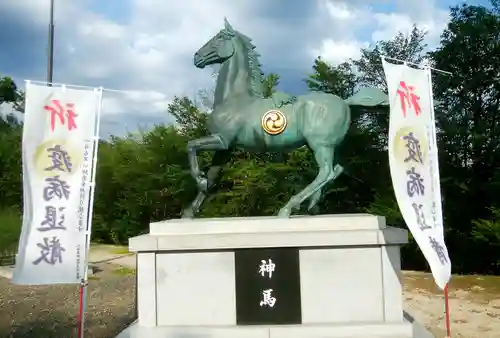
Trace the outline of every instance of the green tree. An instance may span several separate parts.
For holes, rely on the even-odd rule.
[[[382,40],[375,43],[374,47],[361,49],[361,58],[357,60],[353,60],[353,64],[359,73],[358,84],[365,86],[370,86],[377,87],[387,92],[387,85],[380,57],[384,56],[417,64],[420,64],[426,56],[424,52],[427,46],[425,41],[426,32],[419,29],[414,25],[412,30],[409,35],[399,31],[393,39],[387,40]],[[389,61],[397,63],[397,61]]]
[[[10,207],[15,206],[20,208],[22,199],[21,150],[22,127],[16,119],[11,116],[4,119],[0,118],[0,190],[2,193],[2,197],[0,200],[0,208],[5,207]]]
[[[21,208],[22,193],[21,174],[21,144],[22,128],[20,122],[12,115],[0,117],[0,191],[2,191],[3,196],[0,202],[0,207],[11,207]],[[0,105],[4,103],[13,103],[15,108],[19,101],[22,97],[14,81],[9,77],[0,77]]]
[[[377,87],[387,93],[387,84],[380,57],[384,56],[419,64],[423,61],[426,55],[424,52],[427,46],[424,41],[426,35],[425,31],[419,29],[414,25],[410,35],[400,31],[394,38],[387,40],[382,40],[375,43],[373,47],[361,49],[361,57],[357,60],[353,60],[352,62],[358,74],[357,83],[360,86]],[[378,134],[378,141],[383,149],[387,146],[389,123],[389,112],[386,108],[378,111],[373,111],[363,117],[365,125],[369,127],[374,132]],[[391,60],[389,62],[396,63],[400,62]]]
[[[352,72],[352,64],[348,62],[345,62],[335,67],[324,61],[321,57],[317,57],[314,62],[313,68],[313,72],[309,77],[304,80],[310,90],[315,91],[329,93],[337,95],[345,99],[352,95],[358,82],[356,75]]]
[[[7,103],[13,103],[14,109],[20,112],[24,112],[24,93],[18,90],[17,86],[13,80],[9,77],[5,76],[6,77],[0,77],[0,104]]]
[[[491,209],[490,207],[491,215],[488,219],[480,219],[472,221],[472,232],[471,232],[474,245],[477,247],[476,255],[481,257],[480,266],[474,267],[482,273],[494,274],[498,274],[500,263],[500,209],[493,207]]]
[[[276,87],[277,87],[280,81],[280,76],[274,73],[270,73],[264,77],[262,82],[263,84],[263,96],[267,98],[268,97],[272,96],[272,94],[276,91]]]
[[[9,77],[0,77],[0,104],[1,104],[5,102],[15,102],[17,99],[17,87],[14,81]]]
[[[498,2],[493,2],[497,7],[490,9],[483,6],[462,5],[451,9],[451,19],[446,30],[442,33],[440,45],[430,56],[436,68],[450,71],[452,75],[434,74],[434,93],[436,101],[436,115],[440,131],[439,136],[445,219],[449,229],[450,244],[453,255],[459,263],[458,269],[471,272],[492,269],[500,270],[499,262],[489,259],[493,256],[487,246],[476,244],[471,239],[471,233],[474,222],[479,225],[476,220],[487,220],[493,217],[492,208],[500,206],[500,199],[498,195],[498,163],[500,163],[500,119],[498,115],[500,104],[500,85],[498,71],[500,67],[500,41],[497,36],[500,29],[500,16],[498,11]],[[481,261],[468,259],[473,256],[482,257]]]
[[[187,97],[174,97],[172,103],[168,105],[167,111],[169,115],[173,116],[181,134],[192,139],[198,138],[204,136],[208,133],[207,126],[207,113],[200,110],[194,103],[194,102]]]

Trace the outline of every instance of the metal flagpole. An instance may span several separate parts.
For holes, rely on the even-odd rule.
[[[47,81],[50,87],[53,79],[53,71],[54,37],[54,0],[50,0],[50,16],[48,34],[48,47],[47,54],[48,58],[47,63]]]
[[[399,62],[403,62],[405,64],[409,64],[420,67],[426,67],[437,72],[448,75],[454,75],[450,72],[446,71],[421,64],[415,63],[400,59],[389,57],[384,55],[380,55],[381,59],[385,59]]]

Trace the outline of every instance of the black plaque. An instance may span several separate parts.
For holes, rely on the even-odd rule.
[[[274,248],[272,249],[243,249],[235,250],[236,311],[238,325],[279,324],[301,324],[301,305],[300,282],[299,253],[298,248]]]

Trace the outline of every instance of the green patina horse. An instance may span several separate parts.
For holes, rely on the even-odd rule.
[[[279,212],[278,216],[287,217],[307,199],[310,199],[309,209],[313,208],[320,199],[323,187],[342,173],[343,169],[339,164],[334,164],[336,148],[344,138],[350,126],[350,106],[354,105],[367,107],[388,106],[388,97],[377,88],[363,88],[347,100],[331,94],[315,92],[296,97],[278,91],[270,98],[263,98],[262,89],[262,74],[257,54],[250,38],[233,29],[225,19],[225,27],[194,54],[194,65],[199,68],[214,64],[222,64],[218,76],[214,95],[213,110],[208,119],[209,136],[189,141],[187,147],[192,177],[197,181],[198,195],[188,208],[184,210],[183,217],[193,217],[199,210],[203,202],[214,185],[222,166],[227,163],[234,148],[242,148],[251,151],[288,151],[305,145],[313,152],[320,171],[315,180],[299,193],[293,196]],[[215,151],[211,165],[206,174],[200,170],[197,158],[198,150],[207,151]]]

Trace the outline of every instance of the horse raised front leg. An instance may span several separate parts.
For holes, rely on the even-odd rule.
[[[319,192],[330,181],[338,177],[342,173],[343,169],[338,163],[333,169],[334,151],[332,147],[321,146],[312,148],[314,152],[315,158],[319,167],[319,172],[315,180],[299,193],[292,197],[289,201],[279,212],[278,217],[289,217],[293,209],[298,209],[302,203],[302,202],[311,197],[312,197],[311,205],[314,201],[314,205],[318,201],[320,196],[314,194]]]
[[[208,186],[208,182],[206,178],[204,173],[200,170],[197,155],[197,150],[209,150],[207,151],[227,150],[228,146],[222,137],[218,134],[212,134],[212,135],[189,141],[187,145],[188,159],[189,159],[191,174],[195,180],[200,191],[207,192]]]
[[[200,186],[198,184],[198,193],[196,197],[190,205],[190,206],[183,210],[182,218],[192,218],[195,214],[199,212],[201,206],[208,195],[210,190],[215,186],[221,170],[223,165],[229,161],[231,155],[231,151],[227,150],[220,150],[216,151],[212,159],[212,162],[208,170],[206,180],[206,189],[200,189]]]

